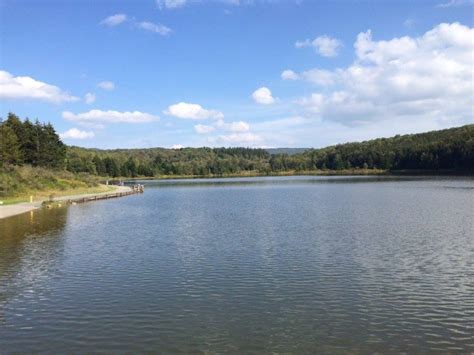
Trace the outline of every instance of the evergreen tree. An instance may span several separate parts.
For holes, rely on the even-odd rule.
[[[21,158],[20,149],[20,145],[17,137],[15,133],[11,127],[4,123],[0,123],[0,166],[3,166],[5,164],[16,164],[20,162],[20,156]]]
[[[11,113],[8,113],[7,119],[3,124],[7,126],[13,131],[17,138],[19,151],[19,156],[17,161],[15,162],[20,165],[23,161],[24,157],[23,150],[23,146],[25,139],[25,133],[23,124],[19,117],[14,114],[10,112]]]

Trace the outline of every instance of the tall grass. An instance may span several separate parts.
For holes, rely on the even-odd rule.
[[[62,170],[51,170],[39,167],[26,166],[5,166],[0,169],[0,197],[11,197],[23,195],[34,192],[43,191],[64,191],[74,189],[83,189],[98,186],[99,182],[98,178],[85,173],[74,174],[70,172]]]

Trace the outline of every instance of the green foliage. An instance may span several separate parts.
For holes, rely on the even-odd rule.
[[[270,172],[270,167],[269,163],[270,155],[266,150],[260,149],[238,148],[196,148],[172,149],[157,148],[145,149],[126,149],[108,150],[88,149],[76,147],[69,147],[67,157],[68,169],[75,172],[82,171],[89,171],[87,167],[92,163],[96,168],[97,174],[102,176],[119,177],[133,177],[142,176],[149,177],[165,175],[190,175],[201,176],[235,174],[251,171],[258,174],[264,174]],[[75,162],[74,167],[70,163]]]
[[[320,169],[325,168],[337,170],[351,168],[360,168],[371,169],[376,168],[388,170],[409,170],[413,169],[426,170],[474,170],[474,125],[468,125],[462,127],[411,135],[396,136],[392,138],[377,139],[359,143],[348,143],[315,150],[309,150],[303,154],[304,159],[309,165]]]
[[[33,166],[38,166],[52,168],[63,168],[65,163],[66,153],[66,147],[62,142],[51,124],[43,124],[37,121],[33,124],[27,118],[23,123],[14,113],[9,113],[6,121],[0,122],[1,138],[0,142],[1,160],[2,165],[7,164],[29,164]]]
[[[17,136],[11,127],[1,123],[0,128],[0,161],[2,166],[5,164],[13,164],[20,161],[21,158],[20,147]]]
[[[83,173],[108,177],[169,176],[173,175],[186,176],[215,176],[304,172],[327,170],[379,169],[386,170],[452,170],[459,171],[474,170],[474,124],[440,131],[378,139],[357,143],[347,143],[320,149],[296,149],[284,148],[276,150],[241,148],[197,148],[167,149],[163,148],[102,150],[73,147],[67,147],[62,143],[51,124],[32,123],[27,119],[23,122],[15,115],[10,113],[6,121],[0,123],[0,143],[1,165],[26,164],[43,167],[68,170],[73,173]]]
[[[98,185],[98,178],[84,173],[76,174],[63,170],[53,170],[48,168],[38,167],[34,167],[29,165],[17,166],[10,165],[3,167],[0,171],[0,198],[25,194],[31,191],[35,191],[56,190],[61,191],[70,189],[94,187]]]
[[[105,176],[120,177],[179,175],[209,176],[235,175],[248,173],[261,174],[325,170],[372,169],[395,170],[438,170],[443,169],[461,171],[474,170],[474,125],[419,134],[379,139],[358,143],[348,143],[320,149],[310,149],[303,152],[290,154],[286,152],[279,154],[271,154],[265,149],[235,148],[198,148],[168,149],[160,148],[103,150],[68,147],[68,161],[79,160],[73,169],[68,166],[68,170],[92,172],[90,166],[94,165],[98,174]]]

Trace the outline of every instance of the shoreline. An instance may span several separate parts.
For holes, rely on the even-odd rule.
[[[293,171],[266,173],[251,172],[247,174],[243,174],[239,173],[235,174],[209,175],[160,175],[151,177],[141,176],[143,177],[114,178],[109,179],[109,181],[120,181],[118,180],[129,181],[165,180],[178,179],[209,179],[232,178],[257,177],[269,177],[302,176],[411,176],[464,176],[469,177],[474,176],[474,171],[439,170],[425,170],[421,169],[405,170],[364,169],[352,169],[348,170],[327,170],[305,171]]]
[[[23,202],[9,205],[0,206],[0,219],[4,219],[32,211],[33,211],[42,207],[43,202],[50,200],[44,199],[31,203],[27,202]],[[83,198],[90,198],[104,196],[113,193],[128,192],[132,189],[127,186],[113,186],[116,188],[112,191],[108,191],[97,193],[90,193],[72,195],[60,196],[52,199],[51,202],[65,202],[65,201]]]
[[[470,171],[436,170],[403,170],[393,171],[378,169],[352,169],[350,170],[341,170],[295,171],[289,171],[285,172],[264,174],[260,173],[211,175],[164,175],[152,177],[119,178],[115,179],[109,179],[109,181],[117,181],[121,180],[128,181],[138,181],[167,180],[178,179],[182,180],[203,179],[239,178],[250,177],[268,177],[313,176],[410,176],[447,176],[472,177],[474,172]],[[21,202],[9,205],[0,205],[0,219],[4,219],[32,211],[41,208],[43,203],[49,199],[43,199],[32,203],[26,202]],[[128,186],[124,186],[108,185],[116,188],[112,191],[108,191],[96,193],[90,193],[61,196],[53,198],[52,202],[65,202],[69,200],[85,198],[86,199],[103,196],[112,193],[128,192],[132,189]]]

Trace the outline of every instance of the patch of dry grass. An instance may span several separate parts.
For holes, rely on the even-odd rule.
[[[34,201],[48,199],[50,195],[61,196],[76,194],[95,193],[108,191],[111,186],[99,185],[99,178],[86,174],[75,174],[62,170],[51,170],[39,167],[23,166],[11,166],[0,169],[0,200],[7,204],[29,201],[30,196],[34,195]]]

